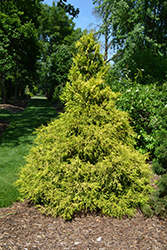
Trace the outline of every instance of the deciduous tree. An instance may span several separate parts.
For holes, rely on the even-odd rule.
[[[43,51],[41,60],[40,64],[41,68],[40,74],[42,75],[43,82],[47,91],[48,96],[51,101],[53,96],[57,96],[58,93],[57,90],[62,88],[65,84],[67,80],[68,71],[69,71],[71,64],[72,53],[75,53],[75,48],[74,43],[81,35],[81,29],[75,29],[75,25],[73,19],[77,12],[72,12],[66,9],[65,6],[60,3],[56,5],[53,1],[53,6],[44,5],[40,16],[39,17],[39,21],[40,25],[38,30],[39,34],[39,38],[43,45]],[[70,13],[73,16],[71,17],[66,13]],[[56,87],[56,93],[54,92]]]
[[[100,0],[93,0],[94,4],[96,4],[100,16],[106,21],[106,25],[102,26],[99,32],[105,32],[106,26],[111,27],[112,40],[111,47],[116,50],[116,54],[113,58],[116,67],[123,75],[123,69],[128,69],[130,78],[134,80],[135,73],[137,73],[137,69],[144,69],[143,78],[143,82],[154,81],[158,80],[161,82],[165,79],[166,75],[167,45],[167,18],[166,14],[167,10],[167,1],[163,0],[162,1],[156,0],[147,1],[135,0],[125,0],[121,1],[111,0],[104,1]],[[152,69],[155,62],[156,68]],[[154,69],[157,71],[154,73]]]
[[[15,100],[17,100],[18,84],[19,81],[23,75],[30,78],[34,75],[36,68],[36,64],[37,60],[40,55],[40,45],[39,43],[36,29],[37,25],[37,14],[34,9],[36,5],[39,12],[39,1],[27,1],[25,4],[25,1],[13,1],[11,0],[9,5],[9,1],[4,0],[0,2],[0,43],[1,47],[0,52],[0,61],[2,97],[3,101],[5,101],[5,93],[9,94],[8,90],[13,88],[13,83],[15,83]],[[5,90],[5,84],[10,78],[10,83],[9,88]],[[34,10],[31,12],[32,8]],[[32,19],[34,22],[33,24]],[[18,87],[21,88],[21,86]]]

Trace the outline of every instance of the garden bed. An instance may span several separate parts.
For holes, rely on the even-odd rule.
[[[53,218],[49,216],[43,215],[26,201],[13,204],[13,207],[3,208],[0,209],[0,249],[8,249],[19,250],[23,249],[28,250],[34,249],[39,250],[68,249],[89,250],[98,249],[104,250],[107,249],[141,249],[145,250],[152,249],[159,249],[163,250],[167,249],[167,222],[156,217],[150,218],[145,218],[143,214],[139,211],[133,219],[125,218],[122,220],[101,216],[96,213],[89,214],[86,216],[81,214],[77,216],[71,221],[65,221],[61,218]]]
[[[71,221],[65,221],[61,218],[53,218],[49,216],[43,215],[33,206],[28,203],[28,201],[16,203],[9,207],[4,208],[0,208],[0,249],[27,250],[35,249],[38,250],[69,249],[88,250],[99,249],[103,250],[108,249],[115,249],[113,250],[122,249],[159,249],[163,250],[167,249],[167,220],[162,220],[156,217],[148,218],[144,217],[143,213],[139,209],[135,216],[130,219],[125,217],[121,220],[114,218],[102,216],[97,213],[89,213],[85,216],[82,212]],[[3,107],[13,112],[19,112],[23,110],[23,107],[16,106],[9,104],[3,104]],[[152,182],[151,184],[156,188],[153,181],[159,176],[153,176]],[[4,128],[5,130],[5,122],[2,121]]]

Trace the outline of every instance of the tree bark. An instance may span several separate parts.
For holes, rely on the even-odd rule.
[[[17,62],[16,62],[15,75],[15,103],[17,103]]]
[[[108,30],[106,26],[105,35],[105,50],[104,61],[107,61],[108,57]]]
[[[2,97],[2,103],[6,103],[5,89],[4,79],[5,79],[3,72],[1,72],[1,83]]]

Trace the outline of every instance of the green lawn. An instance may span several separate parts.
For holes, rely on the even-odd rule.
[[[38,127],[42,124],[46,125],[49,121],[57,117],[58,115],[54,109],[48,101],[44,98],[34,97],[28,104],[27,108],[21,113],[14,114],[8,111],[4,110],[0,110],[0,119],[5,120],[10,122],[10,124],[0,137],[0,207],[5,207],[10,205],[17,200],[19,194],[16,187],[12,184],[17,180],[20,165],[25,164],[24,156],[28,153],[29,147],[33,142],[34,138],[33,132],[36,130],[34,129]]]

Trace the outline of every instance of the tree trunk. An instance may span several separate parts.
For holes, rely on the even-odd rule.
[[[16,62],[15,75],[15,103],[17,103],[17,64]]]
[[[4,80],[5,77],[4,76],[3,72],[1,72],[1,83],[2,97],[2,103],[6,103],[5,89]]]
[[[107,18],[105,14],[104,18],[104,22],[106,27],[105,30],[105,49],[104,60],[106,63],[108,59],[108,55],[109,43],[108,45],[109,37],[109,32],[107,22]]]
[[[108,30],[106,27],[105,36],[105,50],[104,61],[106,61],[107,63],[108,55]]]

